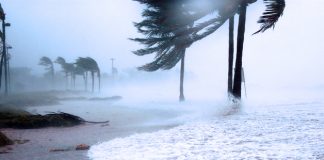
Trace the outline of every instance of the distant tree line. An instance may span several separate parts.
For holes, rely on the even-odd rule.
[[[135,24],[136,29],[146,37],[142,38],[134,38],[133,40],[144,45],[146,47],[133,52],[137,55],[141,56],[155,53],[156,55],[153,62],[144,65],[138,68],[145,71],[155,71],[159,69],[166,70],[173,68],[181,60],[180,85],[180,93],[179,100],[184,101],[183,85],[184,73],[184,60],[187,48],[196,42],[204,38],[218,30],[226,21],[229,21],[229,34],[228,85],[228,95],[232,101],[239,102],[241,98],[242,68],[243,49],[247,6],[258,0],[162,0],[135,0],[146,6],[142,14],[144,20]],[[268,29],[273,27],[283,13],[285,6],[285,0],[262,0],[266,5],[266,9],[262,14],[258,22],[262,26],[254,34],[266,31]],[[236,61],[234,64],[234,19],[236,14],[239,15],[237,36]],[[233,65],[235,65],[234,76],[233,75]],[[205,4],[203,7],[199,4]]]
[[[65,59],[61,57],[57,57],[55,61],[53,61],[49,58],[45,56],[40,58],[39,65],[40,65],[44,66],[46,71],[46,75],[49,75],[51,78],[51,82],[54,87],[55,82],[55,78],[54,63],[56,63],[60,65],[62,69],[62,72],[64,72],[66,89],[68,88],[69,81],[70,81],[70,83],[75,90],[75,85],[76,77],[81,75],[84,81],[84,90],[87,91],[88,89],[88,74],[89,76],[90,74],[92,83],[91,87],[91,91],[94,92],[95,77],[96,75],[98,79],[98,89],[100,92],[101,84],[101,76],[100,69],[97,63],[93,58],[87,57],[86,58],[80,57],[73,63],[67,63]]]

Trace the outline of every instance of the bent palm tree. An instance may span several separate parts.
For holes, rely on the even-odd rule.
[[[86,71],[91,73],[92,85],[92,92],[94,92],[94,76],[96,72],[97,74],[97,75],[99,83],[98,82],[99,89],[100,91],[100,82],[101,84],[100,79],[101,79],[99,66],[98,66],[97,62],[93,59],[89,57],[84,58],[80,57],[76,60],[76,65],[82,68]]]
[[[140,38],[135,40],[146,45],[146,49],[137,51],[139,55],[143,54],[157,53],[157,57],[154,63],[153,67],[162,68],[166,69],[173,65],[173,66],[181,59],[182,55],[181,51],[176,51],[178,45],[181,44],[185,46],[189,46],[193,43],[202,39],[213,33],[225,23],[229,19],[235,15],[239,10],[240,16],[238,31],[237,54],[237,60],[235,64],[236,68],[234,78],[233,94],[238,99],[242,98],[239,92],[241,91],[240,79],[242,64],[242,55],[244,41],[244,37],[246,13],[246,9],[247,5],[255,2],[257,0],[229,0],[225,1],[221,0],[202,0],[208,4],[208,7],[201,8],[196,7],[198,0],[184,1],[178,2],[180,1],[168,0],[163,1],[155,0],[135,0],[148,6],[148,9],[144,10],[142,16],[154,17],[151,19],[147,19],[138,24],[136,24],[139,31],[149,38]],[[275,25],[285,8],[285,0],[263,0],[266,5],[266,9],[258,22],[261,23],[261,28],[255,33],[263,32]],[[170,4],[176,6],[181,3],[181,7],[170,7]],[[181,14],[184,9],[186,13],[191,13],[186,15]],[[193,24],[191,28],[186,27],[191,24]]]
[[[76,68],[80,69],[83,73],[83,75],[85,86],[85,91],[87,91],[88,77],[89,66],[86,58],[79,57],[76,61],[75,63],[76,67]]]
[[[135,0],[147,5],[148,9],[144,10],[142,14],[145,18],[142,22],[136,23],[135,24],[139,32],[147,36],[146,38],[136,38],[131,40],[139,42],[147,46],[143,49],[138,50],[133,53],[140,56],[156,53],[154,61],[143,66],[138,69],[152,72],[160,69],[164,70],[168,70],[172,68],[181,60],[180,69],[180,90],[179,101],[185,101],[183,84],[184,79],[184,75],[185,57],[186,49],[191,45],[187,43],[188,36],[186,35],[174,37],[178,32],[177,30],[183,30],[190,29],[194,25],[189,23],[182,26],[182,21],[178,21],[180,17],[186,17],[190,15],[186,8],[185,3],[179,2],[180,3],[175,3],[169,0],[161,2],[157,1]],[[175,13],[181,16],[176,17],[176,16],[170,17]]]
[[[100,92],[100,87],[101,83],[100,85],[101,81],[100,83],[101,76],[99,67],[96,61],[93,59],[89,57],[85,58],[87,59],[88,65],[89,68],[88,68],[91,73],[92,81],[92,92],[94,92],[94,76],[96,72],[98,79],[98,88]]]
[[[248,1],[243,1],[240,5],[240,11],[238,31],[237,40],[237,51],[235,67],[234,83],[233,88],[233,94],[237,99],[241,99],[242,71],[243,70],[242,65],[243,52],[244,40],[245,27],[246,17],[246,12],[247,6],[249,3],[253,3],[257,0],[246,0]],[[261,29],[254,33],[254,34],[266,31],[268,29],[274,26],[277,21],[282,14],[284,10],[285,6],[285,0],[264,0],[264,1],[267,5],[266,4],[267,9],[266,10],[260,18],[258,22],[259,23],[261,23]]]
[[[66,90],[68,87],[68,78],[69,74],[70,74],[73,80],[73,72],[74,68],[73,64],[69,63],[66,62],[64,58],[60,57],[57,57],[56,61],[54,62],[60,64],[62,69],[63,69],[64,74],[65,72],[66,86]]]
[[[245,31],[246,13],[246,9],[248,4],[246,2],[242,2],[241,6],[240,4],[239,22],[238,26],[237,45],[237,50],[235,68],[234,82],[233,89],[233,96],[239,99],[241,98],[241,86],[242,82],[241,77],[242,73],[242,59],[243,53],[244,35]]]
[[[52,86],[53,88],[54,84],[54,65],[51,59],[45,56],[41,58],[40,57],[39,65],[41,65],[45,67],[45,68],[51,76]]]
[[[81,75],[83,78],[85,86],[85,92],[87,90],[87,86],[86,75],[86,71],[83,67],[79,66],[76,64],[75,63],[74,72],[74,79],[75,81],[75,77],[78,75]]]

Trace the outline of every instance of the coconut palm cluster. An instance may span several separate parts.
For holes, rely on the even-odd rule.
[[[97,62],[92,58],[90,57],[79,57],[76,61],[72,63],[68,63],[65,59],[61,57],[57,57],[55,61],[52,61],[49,57],[43,56],[45,57],[40,58],[39,65],[40,65],[44,66],[46,71],[47,71],[46,74],[50,76],[52,80],[52,84],[54,84],[54,79],[55,74],[54,67],[54,63],[55,63],[61,66],[62,70],[62,71],[65,75],[66,84],[66,88],[69,83],[70,80],[73,87],[74,89],[75,87],[76,76],[80,76],[83,78],[84,82],[84,88],[87,92],[88,89],[88,85],[87,87],[88,81],[88,75],[92,76],[91,77],[92,82],[91,91],[94,92],[95,88],[94,86],[95,82],[95,76],[97,76],[98,80],[98,89],[100,92],[100,77],[101,79],[100,69]]]

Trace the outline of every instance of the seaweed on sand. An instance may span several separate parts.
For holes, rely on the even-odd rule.
[[[44,115],[21,114],[10,113],[6,113],[2,112],[1,114],[0,112],[0,128],[5,128],[26,129],[31,129],[49,127],[69,127],[79,125],[88,122],[81,118],[77,116],[70,114],[62,112],[56,113],[52,113]],[[106,122],[101,122],[103,123],[107,123],[108,121]]]

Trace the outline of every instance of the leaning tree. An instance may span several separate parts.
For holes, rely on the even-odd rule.
[[[45,73],[51,76],[52,88],[54,85],[54,65],[52,61],[49,57],[43,56],[45,57],[41,57],[39,62],[39,66],[40,65],[45,67],[45,70],[47,70],[47,73]]]
[[[239,15],[239,19],[237,41],[237,52],[235,66],[235,71],[233,89],[233,94],[237,99],[241,99],[241,75],[244,38],[246,14],[246,9],[247,5],[256,1],[257,0],[177,0],[167,0],[163,1],[157,0],[136,0],[148,6],[148,8],[143,13],[144,17],[151,14],[159,18],[154,18],[150,21],[146,21],[146,26],[140,31],[148,37],[143,39],[138,39],[138,41],[147,45],[146,50],[142,50],[146,53],[157,53],[157,66],[162,66],[166,64],[173,64],[179,61],[182,53],[180,52],[170,52],[169,50],[173,48],[178,44],[185,44],[185,46],[189,46],[193,43],[202,39],[213,33],[224,24],[227,20],[232,18],[238,11]],[[258,22],[261,24],[261,28],[256,33],[262,32],[274,26],[283,12],[285,7],[285,0],[263,0],[266,5],[266,9]],[[185,16],[182,14],[183,10],[181,9],[177,10],[163,6],[168,3],[172,3],[175,4],[182,3],[183,9],[186,9],[186,13],[190,13]],[[159,50],[160,46],[170,49],[165,52]],[[167,11],[159,12],[159,6]],[[151,11],[150,8],[157,9],[157,11]],[[167,39],[162,33],[167,34]],[[199,4],[205,4],[202,8]],[[165,12],[169,13],[165,17]],[[191,28],[186,26],[191,25]],[[169,27],[162,27],[164,26],[171,26]]]
[[[190,43],[186,42],[191,38],[186,35],[181,35],[174,37],[178,32],[178,30],[186,30],[190,29],[193,25],[193,23],[187,23],[186,18],[190,16],[189,10],[187,5],[181,1],[176,2],[172,0],[156,1],[138,0],[134,0],[146,5],[147,9],[144,10],[142,14],[144,19],[140,23],[135,23],[135,27],[137,28],[139,32],[147,37],[131,39],[145,45],[144,49],[140,49],[133,52],[137,55],[141,56],[155,53],[156,55],[153,61],[138,68],[141,70],[148,71],[155,71],[160,69],[164,70],[168,70],[172,68],[181,60],[180,71],[180,90],[179,101],[184,101],[184,90],[183,83],[184,79],[185,53],[187,48],[190,47]]]
[[[100,69],[97,63],[94,59],[89,57],[83,58],[84,57],[79,57],[76,61],[76,66],[81,68],[85,70],[86,72],[90,72],[92,81],[92,92],[94,92],[94,78],[95,74],[97,74],[98,80],[98,87],[100,92],[100,87],[101,83],[100,80],[101,78]]]
[[[57,57],[56,61],[54,62],[60,64],[62,69],[63,69],[63,71],[65,74],[66,84],[66,88],[68,88],[68,77],[71,76],[71,83],[72,81],[71,85],[73,82],[74,68],[74,64],[72,63],[67,63],[65,59],[61,57]]]
[[[83,77],[85,88],[85,92],[87,89],[87,82],[86,75],[86,71],[83,67],[76,64],[75,63],[74,69],[74,73],[73,78],[74,76],[73,81],[74,79],[74,83],[75,85],[76,76],[79,75]]]
[[[243,55],[244,37],[245,30],[246,14],[246,10],[249,3],[253,3],[257,0],[242,0],[239,7],[239,22],[238,26],[237,45],[237,50],[235,67],[235,71],[233,87],[233,94],[235,98],[240,99],[241,97],[242,71],[242,59]],[[267,4],[265,12],[263,12],[263,17],[262,15],[257,23],[261,23],[261,27],[258,31],[253,34],[255,34],[266,31],[268,29],[275,26],[275,24],[283,13],[285,6],[285,0],[262,0]]]

